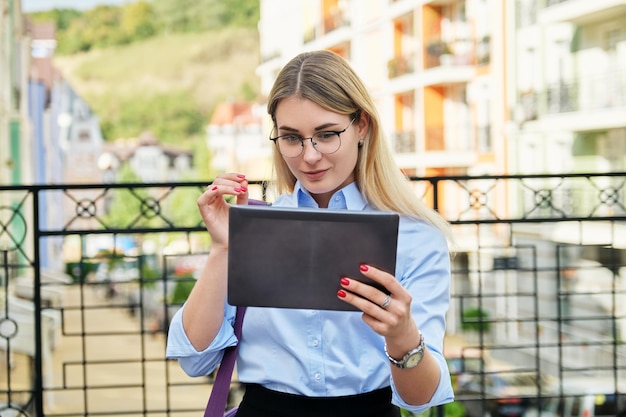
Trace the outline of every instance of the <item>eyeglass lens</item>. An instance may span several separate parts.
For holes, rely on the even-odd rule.
[[[317,151],[323,154],[330,154],[336,152],[340,146],[340,136],[338,132],[332,132],[319,132],[310,138],[304,138],[294,135],[288,135],[279,137],[276,142],[279,150],[282,155],[286,157],[294,157],[298,156],[303,152],[304,146],[304,141],[310,140]]]

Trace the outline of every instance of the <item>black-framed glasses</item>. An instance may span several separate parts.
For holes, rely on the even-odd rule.
[[[347,127],[339,131],[321,131],[316,133],[311,137],[303,137],[299,135],[291,134],[270,138],[275,144],[282,155],[289,158],[297,157],[303,153],[305,140],[310,140],[315,149],[322,154],[331,154],[339,150],[341,143],[341,139],[340,135],[346,131],[352,124],[356,118],[355,116],[350,122]]]

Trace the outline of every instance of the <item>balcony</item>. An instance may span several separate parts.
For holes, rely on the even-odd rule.
[[[587,25],[602,21],[611,19],[618,15],[626,13],[626,0],[621,0],[548,0],[546,7],[540,12],[539,21],[545,24],[562,23],[567,22],[579,25]]]
[[[0,348],[3,352],[0,377],[0,413],[32,417],[156,414],[170,416],[203,412],[213,378],[189,378],[182,373],[176,363],[163,358],[165,335],[171,314],[180,306],[210,246],[193,198],[206,188],[205,182],[190,183],[0,186]],[[474,368],[450,367],[455,380],[471,375],[480,380],[506,372],[528,372],[566,382],[571,375],[584,375],[589,383],[608,374],[620,380],[626,378],[626,312],[622,301],[626,292],[626,173],[484,176],[410,177],[417,195],[451,222],[456,242],[451,271],[451,303],[447,318],[446,355],[452,361],[472,352],[485,362]],[[61,245],[64,257],[72,257],[62,278],[49,277],[42,262],[59,260]],[[479,384],[477,392],[456,401],[475,401],[484,406],[488,387]],[[254,198],[268,196],[264,181],[251,182],[249,189]],[[546,386],[538,386],[529,396],[547,401]],[[112,216],[115,207],[124,208],[124,216]],[[402,133],[399,138],[410,144],[410,132]],[[111,251],[97,250],[107,241]],[[131,239],[138,245],[126,244]]]
[[[403,132],[394,132],[392,136],[392,140],[394,152],[398,154],[408,153],[412,153],[416,152],[416,136],[415,132],[411,131],[407,131]]]
[[[489,62],[489,41],[486,39],[479,42],[467,40],[458,40],[451,42],[446,42],[439,40],[433,40],[425,47],[424,54],[424,72],[419,84],[423,85],[434,85],[456,83],[467,83],[476,77],[476,65],[482,65]]]
[[[341,11],[337,10],[337,11],[324,17],[321,23],[311,27],[304,31],[303,37],[304,43],[310,43],[315,41],[324,36],[328,35],[333,32],[350,25],[350,21],[348,15]]]
[[[608,129],[626,126],[626,72],[612,72],[600,76],[583,78],[570,82],[563,81],[549,85],[547,89],[542,92],[528,91],[520,94],[519,109],[519,121],[523,123],[550,119],[549,123],[554,128],[560,128],[579,131]]]
[[[425,132],[424,148],[419,148],[416,133],[412,131],[396,132],[392,134],[391,139],[398,163],[404,168],[420,166],[430,168],[467,168],[476,162],[478,149],[481,145],[477,141],[482,139],[483,143],[488,143],[488,130],[480,129],[474,129],[470,126],[450,126],[447,130],[440,126],[435,127],[426,127]],[[446,141],[446,137],[453,138]],[[475,131],[475,135],[471,134]]]
[[[398,77],[405,75],[414,73],[415,69],[415,56],[410,55],[408,56],[399,56],[395,57],[388,61],[388,75],[390,79]]]

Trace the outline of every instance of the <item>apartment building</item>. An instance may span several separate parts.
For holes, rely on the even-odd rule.
[[[279,69],[293,56],[305,50],[329,49],[347,58],[365,82],[378,105],[387,138],[403,171],[411,176],[596,172],[624,170],[625,145],[624,120],[625,116],[625,0],[300,0],[262,0],[259,26],[262,61],[257,70],[263,93],[268,93]],[[480,225],[456,228],[457,254],[453,262],[456,272],[453,277],[452,289],[468,295],[464,301],[453,302],[448,317],[448,332],[455,333],[460,328],[459,317],[485,291],[480,308],[503,321],[492,328],[490,344],[532,344],[538,329],[520,324],[516,319],[533,315],[528,300],[513,294],[538,290],[527,286],[535,283],[545,295],[556,292],[554,265],[562,258],[583,262],[585,256],[600,271],[606,272],[584,239],[570,229],[580,224],[565,222],[567,232],[559,234],[550,226],[526,223],[509,228]],[[524,210],[542,211],[541,196],[554,203],[562,191],[527,179],[511,186],[491,180],[472,179],[441,185],[438,191],[442,197],[440,211],[449,219],[482,220],[510,216],[533,217]],[[543,322],[541,340],[555,340],[588,331],[606,334],[606,327],[576,325],[567,336]],[[578,314],[596,314],[607,306],[591,298],[571,308]],[[535,359],[538,352],[520,349],[515,355],[505,350],[506,359],[522,364]],[[539,355],[550,370],[558,361],[558,354],[547,348]],[[562,195],[579,206],[593,200],[573,191]],[[548,315],[560,307],[547,302],[540,310]],[[538,264],[547,271],[535,274],[517,269],[521,264],[530,272]],[[592,364],[594,360],[586,358],[579,363]]]
[[[0,184],[16,184],[24,181],[22,165],[27,158],[23,153],[28,151],[21,146],[21,138],[29,136],[28,115],[28,71],[30,63],[30,40],[26,32],[22,16],[20,0],[0,0]]]
[[[515,112],[516,132],[512,135],[516,142],[515,167],[524,173],[552,172],[606,172],[626,170],[626,0],[517,0],[516,60],[512,68],[515,73],[516,95],[520,98]]]
[[[402,168],[410,175],[463,174],[473,172],[502,172],[506,169],[502,146],[505,102],[500,87],[503,82],[502,56],[501,25],[505,2],[488,0],[375,0],[363,2],[351,0],[306,0],[294,2],[285,1],[261,1],[261,20],[259,24],[262,62],[258,69],[263,92],[267,93],[279,69],[289,58],[304,50],[329,49],[347,58],[364,80],[377,101],[388,139],[393,147]]]
[[[268,139],[270,130],[262,131],[262,121],[266,114],[265,108],[257,104],[228,101],[219,104],[213,114],[207,128],[206,144],[212,155],[211,162],[212,169],[218,172],[245,172],[248,178],[262,180],[268,178],[271,174],[271,143]]]
[[[509,112],[504,88],[505,76],[504,55],[506,38],[502,33],[507,4],[501,0],[304,0],[300,1],[273,0],[261,2],[261,18],[259,23],[261,62],[257,70],[263,93],[267,95],[279,69],[292,57],[303,50],[329,49],[347,58],[365,82],[378,106],[385,134],[401,168],[409,176],[500,174],[508,171],[507,158],[506,122]],[[458,192],[443,190],[448,207],[453,211],[458,208]]]

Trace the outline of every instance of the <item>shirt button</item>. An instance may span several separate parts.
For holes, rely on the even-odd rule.
[[[321,375],[320,373],[316,373],[314,376],[314,377],[316,380],[320,380],[321,379]]]
[[[319,345],[319,342],[316,338],[315,340],[313,340],[312,344],[315,348],[316,347]]]

